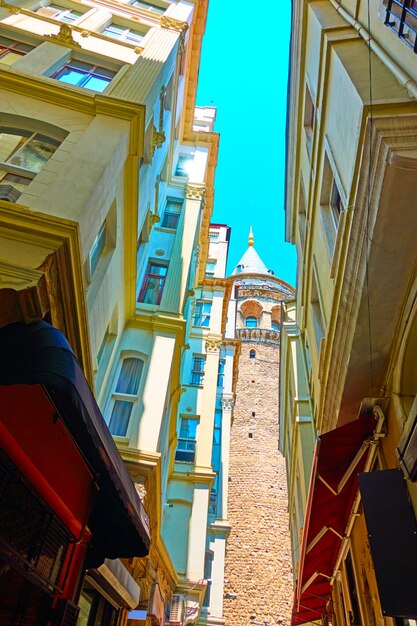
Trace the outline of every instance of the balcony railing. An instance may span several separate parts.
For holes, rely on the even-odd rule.
[[[417,53],[417,5],[416,0],[388,0],[387,3],[386,14],[384,23],[396,33],[404,41],[413,49],[414,53]]]
[[[280,332],[276,330],[271,329],[255,328],[241,328],[237,330],[237,337],[243,341],[254,342],[261,342],[274,343],[279,342],[280,336]]]

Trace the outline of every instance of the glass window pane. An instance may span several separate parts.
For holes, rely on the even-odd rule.
[[[167,210],[165,210],[165,211],[162,222],[161,227],[175,230],[177,227],[179,219],[179,214],[175,213],[167,212]]]
[[[257,319],[254,317],[248,317],[246,318],[246,322],[245,324],[247,328],[256,328],[257,326]]]
[[[110,81],[108,78],[104,78],[96,76],[89,76],[82,86],[86,88],[100,92],[104,91]]]
[[[63,68],[56,77],[59,81],[73,85],[77,85],[81,84],[84,79],[86,75],[85,73],[73,68],[69,67],[67,68]]]
[[[119,436],[125,436],[126,434],[129,421],[133,406],[133,402],[116,400],[114,404],[111,417],[109,423],[109,429],[112,435]]]
[[[100,258],[104,250],[106,241],[106,224],[103,224],[91,247],[90,252],[90,280],[93,275],[95,271],[98,264]]]
[[[125,28],[119,27],[112,24],[104,29],[103,32],[105,35],[116,38],[120,38],[126,30]]]
[[[39,172],[42,167],[49,159],[56,150],[59,144],[50,139],[44,139],[41,135],[37,135],[32,139],[30,140],[7,161],[10,163],[34,172]]]
[[[119,393],[135,395],[138,393],[139,385],[144,363],[141,359],[135,358],[125,358],[123,361],[121,370],[115,391]]]

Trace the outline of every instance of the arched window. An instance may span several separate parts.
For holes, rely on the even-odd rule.
[[[277,321],[273,320],[272,320],[271,324],[271,328],[274,330],[278,331],[280,330],[279,323]]]
[[[256,351],[253,349],[251,349],[249,353],[249,355],[250,359],[254,359],[256,356]]]
[[[246,327],[249,328],[256,328],[258,325],[258,321],[256,317],[250,316],[246,318],[245,323]]]
[[[129,422],[133,407],[136,403],[138,399],[139,386],[144,364],[143,360],[135,357],[128,357],[123,360],[116,386],[112,395],[112,411],[109,423],[109,428],[112,435],[119,436],[126,436]]]

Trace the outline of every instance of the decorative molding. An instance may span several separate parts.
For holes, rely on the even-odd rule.
[[[167,29],[173,30],[179,32],[184,36],[188,28],[188,23],[166,16],[161,16],[161,27]]]
[[[221,401],[222,409],[225,411],[232,411],[234,407],[234,402],[233,398],[223,398]]]
[[[155,150],[161,148],[161,147],[166,139],[165,133],[162,131],[158,131],[155,126],[153,126],[152,135],[151,145],[152,147],[152,157],[154,154]]]
[[[44,37],[53,41],[59,44],[75,48],[81,48],[80,44],[77,43],[73,38],[71,26],[68,24],[64,23],[60,25],[58,34],[44,35]]]
[[[150,227],[151,229],[153,225],[159,223],[160,221],[160,216],[154,213],[150,213],[149,216]]]
[[[202,201],[205,199],[206,191],[206,187],[203,185],[197,185],[187,184],[185,187],[185,194],[186,198],[190,199],[194,199]]]
[[[156,255],[161,257],[165,255],[165,250],[164,250],[160,248],[161,249],[157,249],[155,252]]]
[[[80,31],[82,32],[80,33],[83,38],[86,38],[90,36],[90,32],[91,31],[83,29],[85,30]]]
[[[222,344],[222,339],[208,338],[207,338],[205,343],[206,351],[209,352],[217,352],[219,351]]]

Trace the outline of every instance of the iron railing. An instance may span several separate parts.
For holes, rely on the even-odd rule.
[[[417,53],[417,9],[415,0],[388,0],[387,3],[386,14],[384,22],[386,26],[393,30],[398,36],[413,49],[414,53]]]
[[[279,342],[280,336],[280,332],[276,330],[272,329],[254,328],[241,328],[237,330],[237,337],[243,341],[254,342],[260,342],[275,343]]]

